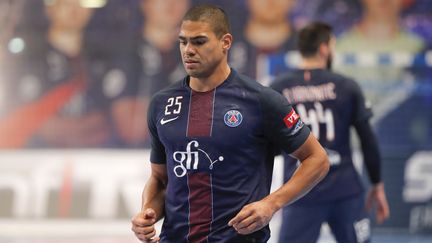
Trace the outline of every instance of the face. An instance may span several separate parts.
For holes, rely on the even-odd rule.
[[[82,30],[87,24],[94,10],[90,8],[85,8],[80,5],[80,0],[53,0],[50,4],[46,5],[46,13],[48,18],[50,19],[51,25],[55,25],[57,27],[65,29],[74,30]]]
[[[200,78],[205,78],[214,74],[218,67],[219,67],[227,63],[227,52],[231,45],[232,41],[232,37],[230,34],[226,34],[219,38],[214,33],[209,23],[200,21],[191,21],[183,21],[180,29],[179,38],[180,50],[184,67],[186,71],[191,77]]]
[[[293,0],[248,0],[247,3],[251,16],[258,20],[262,22],[271,23],[277,22],[282,20],[283,21],[287,21],[288,19],[287,17],[293,6],[295,1]]]
[[[147,22],[158,24],[160,26],[166,26],[172,28],[178,26],[187,10],[190,4],[190,0],[141,0],[141,9],[144,16]]]
[[[401,9],[402,11],[403,4],[403,0],[363,0],[364,9],[369,13],[375,16],[386,17],[395,17],[399,16]]]

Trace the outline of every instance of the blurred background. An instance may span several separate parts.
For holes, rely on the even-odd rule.
[[[190,0],[0,0],[0,242],[137,242],[130,230],[130,218],[140,209],[141,191],[149,173],[148,138],[146,120],[147,105],[152,94],[185,76],[179,55],[177,39],[179,24],[185,12],[191,5],[199,3],[215,3],[224,8],[231,18],[234,40],[229,59],[231,66],[267,85],[278,75],[297,66],[299,58],[295,42],[296,30],[313,20],[325,21],[333,26],[337,36],[337,54],[332,65],[335,70],[356,79],[363,89],[374,111],[373,125],[377,133],[383,159],[383,176],[391,211],[391,218],[382,225],[373,225],[374,242],[432,242],[432,4],[430,0],[229,0],[210,1]],[[282,183],[281,168],[283,164],[278,157],[275,168],[274,188]],[[279,228],[279,214],[271,222],[273,235],[270,242],[276,242]],[[320,242],[333,242],[324,225]],[[359,173],[363,173],[362,158],[355,153]]]

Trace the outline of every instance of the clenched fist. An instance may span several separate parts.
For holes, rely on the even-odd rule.
[[[148,208],[136,215],[132,220],[132,230],[135,234],[137,238],[141,241],[145,243],[155,243],[159,241],[159,237],[156,237],[156,232],[154,224],[156,223],[156,218],[157,220],[156,214],[154,210],[150,208]]]

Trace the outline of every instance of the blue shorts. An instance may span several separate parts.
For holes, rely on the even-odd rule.
[[[293,204],[284,208],[283,213],[282,225],[280,230],[279,243],[313,243],[317,242],[319,236],[322,223],[327,222],[337,242],[342,243],[366,243],[370,242],[370,221],[364,208],[364,199],[363,195],[355,196],[336,201],[306,205]]]

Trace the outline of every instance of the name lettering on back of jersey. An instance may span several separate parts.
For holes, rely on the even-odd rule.
[[[197,140],[192,140],[194,141],[189,142],[186,147],[186,151],[177,151],[173,153],[173,157],[174,161],[178,163],[178,165],[174,166],[174,174],[178,177],[182,177],[186,175],[188,171],[198,170],[198,168],[200,161],[200,151],[203,157],[209,162],[209,169],[212,170],[215,163],[220,162],[224,160],[224,156],[220,156],[215,160],[211,159],[210,155],[204,150],[199,148],[199,144]]]
[[[166,107],[165,105],[165,110],[164,114],[165,116],[178,115],[174,117],[164,117],[160,120],[160,124],[163,125],[170,122],[175,120],[179,118],[179,115],[181,111],[182,106],[182,102],[181,101],[183,97],[184,96],[179,96],[175,97],[172,97],[168,98],[167,103]]]
[[[335,83],[328,83],[326,84],[310,86],[295,86],[291,88],[287,88],[282,91],[283,95],[286,97],[289,102],[293,104],[297,103],[312,102],[316,102],[316,101],[320,102],[328,100],[333,100],[337,98],[337,95],[335,91]]]
[[[232,127],[236,127],[240,125],[243,119],[243,117],[241,113],[237,110],[230,110],[226,112],[224,116],[224,121],[227,126]]]

